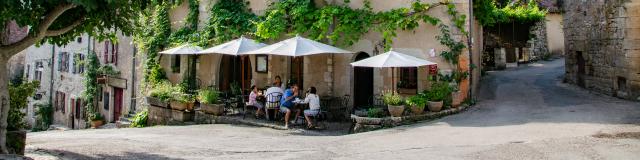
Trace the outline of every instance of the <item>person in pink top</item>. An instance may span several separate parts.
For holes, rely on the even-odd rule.
[[[257,87],[254,85],[252,86],[251,87],[252,90],[249,96],[249,103],[248,101],[247,105],[255,106],[257,109],[256,113],[256,117],[259,117],[262,113],[263,115],[262,109],[263,111],[264,106],[256,100],[259,95],[260,97],[260,93],[258,91]]]

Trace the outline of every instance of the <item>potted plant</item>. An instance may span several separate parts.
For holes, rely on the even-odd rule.
[[[177,110],[181,110],[179,111],[193,109],[193,106],[195,102],[195,98],[191,95],[183,93],[174,93],[174,96],[171,102],[170,103],[171,108]]]
[[[459,86],[463,80],[467,78],[469,73],[467,72],[454,71],[451,76],[454,83],[454,85],[452,88],[451,97],[452,95],[452,102],[451,104],[454,108],[459,106],[462,104],[463,98],[462,96],[463,94],[460,90]]]
[[[200,108],[206,113],[217,115],[222,115],[222,114],[224,110],[224,104],[220,103],[219,98],[220,92],[212,88],[208,88],[206,89],[202,89],[198,91],[198,95],[197,98],[200,103]]]
[[[433,112],[437,112],[441,110],[443,106],[443,102],[447,97],[450,93],[451,88],[450,87],[447,83],[441,82],[434,82],[431,87],[431,89],[425,92],[425,95],[428,100],[428,109]]]
[[[388,109],[391,116],[395,117],[399,117],[403,115],[402,114],[405,108],[403,104],[404,101],[402,97],[398,94],[394,92],[385,92],[387,93],[383,93],[383,100],[385,104],[387,104]]]
[[[411,112],[411,113],[416,114],[422,114],[424,110],[425,106],[427,102],[425,98],[422,94],[418,94],[420,95],[415,95],[408,98],[407,99],[405,103],[408,105]]]
[[[104,117],[99,113],[92,113],[94,114],[90,114],[88,118],[89,118],[90,122],[91,128],[98,128],[103,125],[104,121]]]
[[[165,81],[155,85],[154,84],[152,88],[149,92],[149,97],[146,97],[146,100],[147,104],[166,108],[168,107],[168,102],[172,100],[172,95],[175,91],[175,87],[171,85],[171,83]]]

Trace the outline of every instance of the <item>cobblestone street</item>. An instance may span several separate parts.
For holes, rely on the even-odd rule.
[[[543,61],[529,64],[518,68],[489,73],[482,81],[479,104],[466,111],[434,121],[364,133],[339,136],[312,136],[299,130],[285,131],[245,126],[224,125],[162,126],[143,128],[55,131],[28,133],[27,155],[36,159],[92,159],[96,158],[113,159],[373,159],[637,159],[640,154],[640,103],[590,93],[585,90],[562,83],[562,77],[564,73],[564,58],[551,61]]]

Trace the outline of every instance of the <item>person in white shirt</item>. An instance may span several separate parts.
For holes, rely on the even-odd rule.
[[[315,116],[319,114],[320,112],[320,102],[318,94],[317,96],[317,91],[315,87],[310,87],[303,103],[308,103],[309,107],[309,109],[305,110],[304,111],[305,118],[308,124],[308,128],[312,128],[315,127],[312,122],[311,119],[312,116]]]

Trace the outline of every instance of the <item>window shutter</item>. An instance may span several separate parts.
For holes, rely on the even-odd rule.
[[[112,63],[115,65],[117,65],[118,59],[118,54],[119,48],[118,43],[115,43],[115,46],[113,52],[114,53],[112,59]]]
[[[70,109],[71,107],[70,111],[71,115],[74,115],[75,105],[76,107],[75,101],[76,103],[75,99],[71,98],[70,100],[71,104],[70,102]]]
[[[57,67],[58,67],[57,71],[61,71],[62,67],[62,58],[63,58],[62,56],[62,52],[59,52],[57,58],[58,56],[57,60],[58,64]]]
[[[55,101],[54,104],[55,106],[54,107],[57,112],[59,109],[59,99],[58,101],[59,97],[59,92],[56,91],[55,95],[56,97],[54,101]]]
[[[67,52],[65,56],[66,58],[65,57],[66,64],[65,71],[68,72],[69,72],[69,66],[71,65],[70,62],[71,64],[70,59],[70,54],[68,53]]]
[[[75,60],[76,62],[76,55],[78,55],[74,53],[73,56],[72,55],[69,64],[70,62],[70,72],[74,74],[76,73],[76,67],[74,65],[76,64]]]
[[[60,102],[61,100],[61,105],[62,113],[65,113],[66,111],[66,105],[65,101],[66,99],[66,95],[65,93],[61,93],[61,98]]]
[[[108,64],[108,55],[109,41],[105,41],[104,44],[104,50],[103,57],[105,65],[107,62]]]

